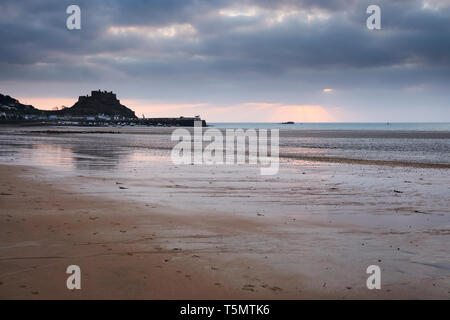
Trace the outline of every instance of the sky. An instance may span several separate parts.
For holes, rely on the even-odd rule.
[[[450,0],[395,0],[379,1],[335,0],[107,0],[66,1],[62,0],[0,0],[0,92],[42,109],[73,105],[79,96],[98,89],[114,91],[122,103],[134,110],[138,116],[154,117],[199,115],[208,122],[274,122],[285,121],[308,122],[450,122]],[[66,8],[73,3],[81,8],[81,30],[68,30],[66,26]],[[381,30],[370,30],[366,27],[367,7],[374,4],[381,8]]]

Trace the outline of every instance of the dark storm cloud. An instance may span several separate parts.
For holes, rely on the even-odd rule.
[[[370,31],[365,27],[366,11],[369,1],[344,0],[298,0],[243,0],[172,0],[146,1],[142,0],[120,1],[107,0],[87,1],[75,1],[82,8],[82,30],[69,32],[65,27],[65,8],[74,1],[41,0],[1,1],[0,37],[2,42],[0,49],[0,79],[40,79],[48,81],[72,81],[86,77],[90,79],[136,77],[144,79],[190,75],[192,81],[228,77],[236,81],[238,74],[253,74],[256,82],[261,77],[279,76],[284,73],[297,73],[300,77],[307,71],[333,70],[339,72],[344,81],[348,70],[368,70],[380,68],[376,74],[380,76],[390,68],[416,70],[415,80],[421,83],[421,68],[450,70],[450,6],[442,6],[443,1],[430,1],[441,7],[424,8],[423,1],[378,1],[382,9],[382,31]],[[196,32],[166,37],[146,37],[146,28],[162,28],[176,25],[190,25]],[[256,14],[228,16],[220,14],[220,10],[244,10],[256,7]],[[142,28],[143,32],[110,33],[109,27],[124,28],[129,27]],[[280,13],[293,13],[274,23],[267,23],[268,19],[274,19]],[[307,14],[326,17],[308,22],[304,19]]]

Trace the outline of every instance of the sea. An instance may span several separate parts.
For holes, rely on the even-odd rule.
[[[342,160],[347,163],[364,161],[387,162],[400,166],[409,164],[418,165],[435,165],[441,168],[450,168],[450,122],[445,123],[297,123],[293,124],[267,123],[208,123],[212,128],[227,129],[235,128],[248,129],[279,129],[279,144],[281,161],[291,161],[297,159],[301,161],[330,162]],[[170,150],[177,143],[171,140],[171,133],[177,128],[147,127],[16,127],[0,127],[0,163],[35,164],[39,163],[58,164],[69,162],[77,168],[91,168],[98,170],[113,168],[126,161],[128,168],[140,166],[139,161],[151,154],[158,154],[170,162]]]
[[[240,123],[236,122],[218,122],[214,123],[209,123],[210,126],[220,128],[250,128],[273,129],[277,128],[282,130],[286,129],[295,130],[372,130],[405,131],[450,131],[450,122],[434,123],[419,123],[397,122],[393,123],[385,122],[387,123],[359,122],[332,122],[300,123],[288,124],[264,122],[244,122]]]

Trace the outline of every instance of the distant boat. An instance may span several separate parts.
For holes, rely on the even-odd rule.
[[[296,124],[292,121],[287,121],[289,122],[283,122],[281,123],[285,125],[286,124]]]

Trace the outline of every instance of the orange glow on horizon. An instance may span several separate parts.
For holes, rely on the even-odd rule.
[[[131,99],[123,99],[120,103],[135,111],[136,116],[141,117],[143,113],[147,117],[170,117],[189,116],[202,115],[203,118],[205,118],[204,114],[206,114],[208,109],[208,104],[202,103],[182,103],[178,104],[174,103],[162,103],[149,100]]]
[[[69,107],[73,106],[78,100],[78,98],[74,99],[70,98],[54,97],[25,97],[23,98],[17,98],[17,101],[18,99],[20,103],[27,105],[32,105],[37,108],[39,109],[46,110],[50,110],[55,107],[60,107],[64,105],[64,106]]]
[[[337,120],[325,107],[318,105],[288,105],[265,103],[257,103],[253,102],[251,103],[247,103],[243,105],[239,105],[239,107],[246,107],[259,117],[257,121],[266,122],[282,122],[286,121],[303,122],[333,122]]]
[[[128,106],[135,111],[138,116],[144,114],[148,117],[171,117],[200,115],[204,119],[210,122],[282,122],[286,121],[305,122],[333,122],[337,119],[329,113],[325,107],[317,105],[286,105],[270,103],[266,103],[250,102],[242,104],[218,107],[204,103],[200,104],[168,104],[154,103],[144,100],[124,100],[124,104]]]
[[[323,106],[317,105],[285,105],[277,103],[257,102],[249,102],[240,104],[224,106],[216,106],[206,103],[167,103],[145,99],[122,99],[121,103],[126,106],[135,111],[136,116],[141,117],[143,113],[147,117],[168,117],[191,116],[199,115],[208,122],[282,122],[286,121],[303,122],[333,122],[337,121],[335,112],[331,113],[329,109]],[[52,97],[26,97],[17,99],[24,104],[31,104],[39,109],[50,110],[55,107],[65,106],[71,107],[78,99]]]
[[[277,115],[273,116],[279,121],[285,121],[289,120],[297,122],[335,122],[336,120],[324,107],[317,105],[292,105],[290,106],[282,106],[278,108]]]

